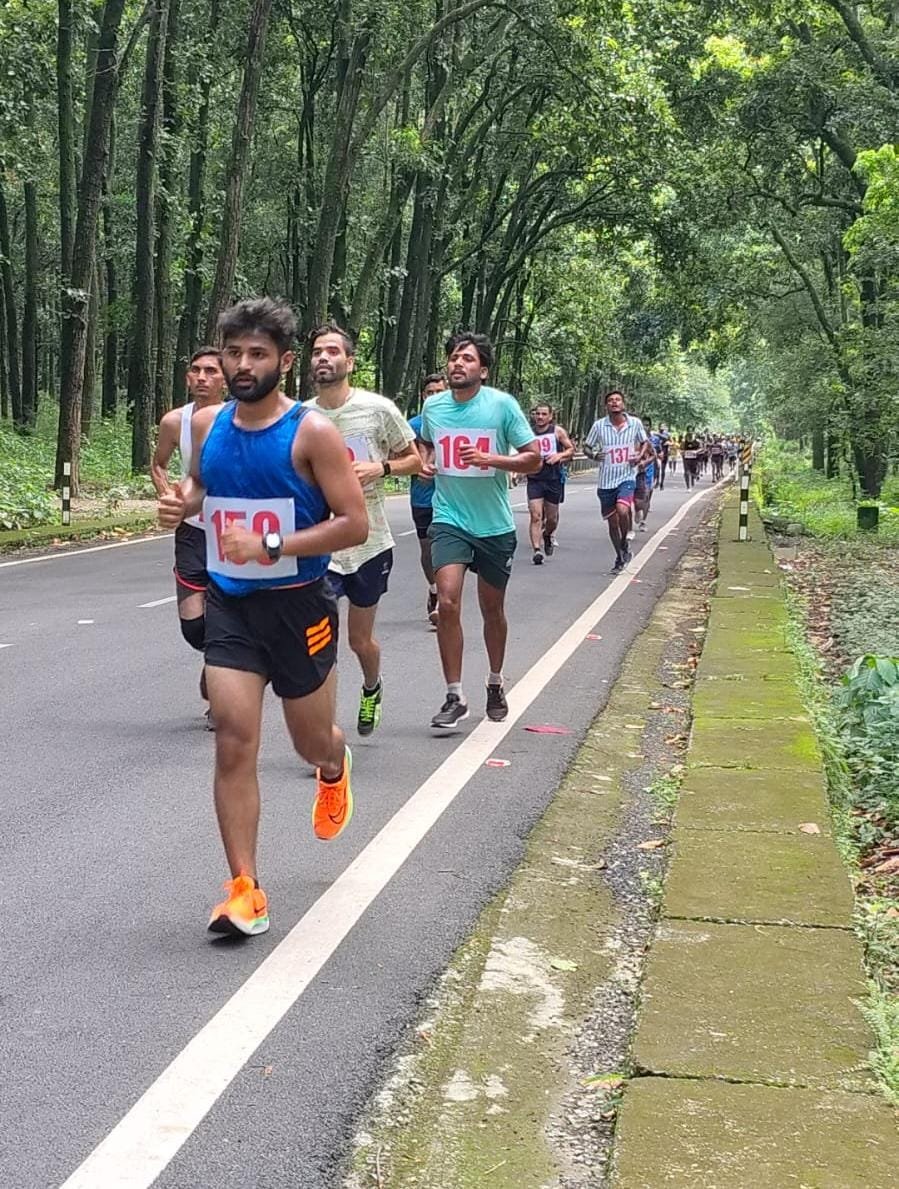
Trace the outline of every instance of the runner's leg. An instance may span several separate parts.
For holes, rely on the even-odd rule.
[[[304,760],[321,770],[323,778],[328,783],[338,780],[342,771],[346,747],[344,732],[335,724],[336,704],[336,666],[321,686],[311,694],[300,698],[282,699],[282,707],[285,721],[295,749]]]
[[[540,554],[542,562],[544,507],[544,498],[528,499],[528,506],[530,519],[529,526],[529,536],[532,549],[535,555]]]
[[[256,877],[256,853],[260,807],[257,767],[263,695],[267,679],[256,673],[210,665],[206,671],[210,703],[216,722],[216,745],[214,795],[218,824],[232,876],[245,875]]]
[[[372,690],[380,683],[381,651],[378,641],[374,638],[373,631],[378,604],[361,608],[349,601],[348,608],[347,626],[349,647],[358,658],[362,671],[365,687]]]
[[[501,676],[507,641],[508,627],[504,609],[505,591],[492,586],[479,574],[477,585],[478,597],[483,623],[484,639],[491,673]]]
[[[449,564],[436,570],[439,615],[437,629],[438,644],[443,672],[447,685],[461,683],[463,651],[463,634],[461,622],[461,602],[466,566],[462,564]]]

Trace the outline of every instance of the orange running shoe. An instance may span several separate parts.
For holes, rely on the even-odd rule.
[[[270,924],[265,893],[258,887],[255,880],[247,875],[240,875],[224,884],[228,894],[226,899],[215,907],[210,918],[208,930],[213,933],[231,935],[254,935],[266,932]]]
[[[350,781],[352,766],[352,755],[349,747],[346,747],[344,766],[340,778],[332,784],[322,780],[321,769],[317,769],[317,791],[312,810],[313,828],[316,837],[323,840],[331,840],[337,837],[349,823],[352,817],[354,805]]]

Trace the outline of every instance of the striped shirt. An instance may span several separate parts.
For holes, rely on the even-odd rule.
[[[626,419],[619,429],[615,427],[608,416],[596,421],[588,433],[586,445],[595,451],[601,447],[601,462],[598,478],[598,488],[603,489],[617,488],[622,482],[635,479],[635,470],[630,460],[635,458],[639,448],[647,439],[647,434],[639,418],[626,415]]]

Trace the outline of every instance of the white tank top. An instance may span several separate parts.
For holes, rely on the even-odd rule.
[[[182,410],[179,445],[179,450],[181,461],[182,478],[187,478],[190,473],[192,458],[192,443],[191,420],[195,407],[195,402],[191,401],[184,406]],[[203,527],[201,517],[199,516],[186,517],[184,522],[199,528]]]

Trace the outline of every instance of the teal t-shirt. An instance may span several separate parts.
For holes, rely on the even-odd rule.
[[[515,397],[490,387],[482,387],[470,401],[457,401],[451,391],[437,393],[426,400],[422,412],[421,439],[434,446],[436,471],[433,502],[434,522],[453,525],[476,537],[488,537],[516,531],[509,497],[508,472],[494,468],[484,469],[465,465],[460,456],[460,446],[471,444],[486,452],[506,455],[516,452],[536,438]]]

